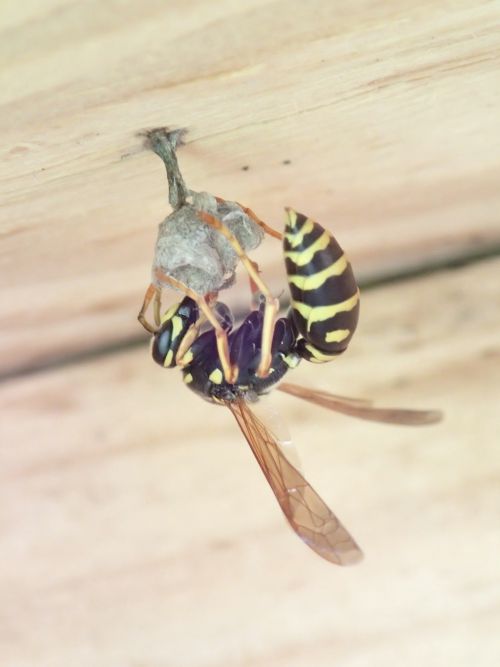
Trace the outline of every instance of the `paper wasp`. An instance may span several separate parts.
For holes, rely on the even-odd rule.
[[[287,209],[286,227],[283,239],[285,260],[291,297],[291,308],[286,316],[275,320],[277,305],[251,262],[221,223],[205,215],[205,221],[221,231],[235,247],[236,251],[264,299],[259,308],[251,311],[239,327],[233,329],[233,317],[228,307],[216,301],[214,294],[202,297],[167,275],[159,276],[163,281],[185,292],[185,299],[171,307],[157,323],[152,346],[153,359],[164,367],[178,366],[182,369],[184,384],[207,400],[226,407],[231,411],[250,446],[291,527],[308,546],[325,559],[340,565],[354,563],[362,557],[361,550],[345,528],[303,476],[286,458],[275,435],[253,412],[250,405],[259,396],[266,393],[303,359],[315,363],[329,362],[345,350],[356,328],[359,310],[359,291],[350,265],[343,251],[332,235],[317,223],[291,209]],[[283,383],[277,389],[321,406],[359,418],[395,424],[418,425],[434,423],[440,419],[439,412],[374,408],[367,402]],[[213,326],[202,332],[202,325],[207,322]],[[144,318],[147,303],[140,312]]]

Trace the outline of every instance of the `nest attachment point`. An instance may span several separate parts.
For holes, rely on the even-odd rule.
[[[173,210],[159,225],[153,264],[153,283],[160,287],[166,286],[155,277],[156,268],[202,295],[223,290],[234,283],[238,257],[234,249],[225,237],[198,217],[197,211],[204,211],[218,218],[234,235],[245,252],[255,249],[263,239],[263,231],[242,209],[236,202],[216,200],[212,194],[189,190],[185,184],[177,162],[176,149],[185,135],[185,130],[171,130],[161,128],[145,132],[147,146],[163,160],[166,168],[169,186],[169,200]]]

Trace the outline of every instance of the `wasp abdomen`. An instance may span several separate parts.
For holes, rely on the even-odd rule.
[[[298,342],[298,351],[303,358],[318,363],[328,361],[345,350],[356,328],[359,312],[359,292],[353,272],[344,252],[332,235],[317,223],[292,209],[287,209],[287,219],[284,240],[284,254],[291,296],[292,317],[298,331],[304,339]]]

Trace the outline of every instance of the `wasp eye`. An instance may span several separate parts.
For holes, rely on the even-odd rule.
[[[171,344],[171,322],[169,321],[155,334],[152,347],[152,355],[154,360],[159,364],[163,366]]]

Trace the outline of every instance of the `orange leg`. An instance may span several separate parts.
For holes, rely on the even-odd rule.
[[[205,316],[202,313],[198,320],[189,328],[180,343],[176,356],[176,365],[182,368],[184,366],[191,362],[192,359],[187,358],[186,354],[193,343],[199,336],[201,327],[206,320]]]
[[[249,281],[249,285],[251,294],[252,306],[256,308],[260,305],[257,297],[259,293],[259,289],[252,277],[249,275],[248,277]],[[256,261],[251,260],[253,265],[256,272],[260,274],[260,270],[258,265]]]
[[[231,366],[227,333],[221,325],[204,297],[201,296],[182,283],[169,276],[157,268],[155,271],[155,277],[162,283],[166,283],[175,288],[183,292],[197,303],[202,313],[214,329],[216,337],[217,348],[224,376],[227,382],[234,383],[237,376],[237,369],[233,369]]]
[[[161,288],[157,287],[155,292],[154,305],[154,317],[157,327],[159,327],[161,323]]]
[[[279,240],[283,240],[283,235],[279,232],[275,230],[260,219],[257,216],[251,209],[242,205],[238,202],[235,202],[243,211],[246,215],[254,221],[258,226],[262,228],[264,232],[275,238]],[[220,204],[226,203],[224,202],[227,201],[220,197],[215,197],[216,201]]]
[[[152,334],[156,333],[161,321],[160,315],[161,305],[161,289],[154,284],[150,284],[146,291],[142,306],[138,315],[138,320],[147,331]],[[154,299],[154,317],[156,326],[151,325],[147,320],[145,314],[150,304]]]
[[[260,377],[267,377],[271,363],[272,358],[271,351],[275,318],[279,308],[279,300],[272,296],[267,286],[262,280],[254,263],[245,253],[237,239],[225,225],[217,218],[203,211],[197,211],[198,217],[213,228],[220,232],[229,242],[240,259],[254,285],[262,293],[265,298],[264,320],[263,325],[261,348],[262,352],[257,374]]]

